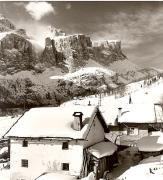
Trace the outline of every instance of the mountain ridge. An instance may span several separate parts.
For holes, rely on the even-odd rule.
[[[24,107],[24,103],[26,107],[51,105],[56,106],[63,102],[71,99],[76,96],[83,96],[98,93],[102,90],[106,92],[125,84],[155,75],[159,71],[150,69],[143,69],[129,61],[123,52],[121,46],[121,41],[117,40],[109,40],[93,42],[90,37],[83,34],[78,34],[68,35],[62,30],[51,27],[50,32],[45,40],[45,48],[41,47],[37,41],[29,37],[24,29],[18,29],[6,18],[0,15],[0,27],[4,30],[0,32],[0,82],[1,80],[0,88],[3,93],[0,99],[0,107],[6,106],[13,107]],[[65,78],[69,72],[71,78]],[[51,79],[49,78],[55,76],[58,78]],[[6,101],[4,103],[4,96],[6,97]],[[110,75],[109,72],[113,72]]]

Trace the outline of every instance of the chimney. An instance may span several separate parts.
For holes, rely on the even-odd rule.
[[[80,131],[81,130],[83,126],[82,123],[82,119],[83,113],[81,112],[74,112],[73,117],[74,115],[74,120],[72,125],[74,130]]]
[[[122,113],[122,108],[118,108],[118,119],[121,117]]]

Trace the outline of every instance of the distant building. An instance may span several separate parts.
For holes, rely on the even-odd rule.
[[[113,165],[113,162],[117,148],[113,143],[104,141],[105,132],[108,132],[107,126],[98,108],[94,106],[73,106],[69,107],[56,107],[34,108],[26,112],[8,132],[4,135],[10,139],[10,158],[11,180],[33,180],[41,175],[48,172],[55,172],[63,174],[70,175],[77,177],[85,177],[92,171],[94,171],[97,178],[102,177],[103,173]],[[109,161],[111,165],[107,165]]]
[[[153,104],[147,103],[149,104],[126,104],[123,108],[119,108],[119,112],[116,120],[116,124],[112,125],[109,125],[110,133],[106,134],[106,138],[119,145],[130,146],[137,146],[137,140],[141,139],[141,138],[149,135],[151,131],[162,131],[163,127],[163,112],[162,107],[158,104]]]

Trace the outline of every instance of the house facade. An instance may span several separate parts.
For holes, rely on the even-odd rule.
[[[90,161],[85,158],[85,153],[92,145],[97,144],[104,141],[104,134],[108,130],[104,120],[100,112],[97,107],[91,106],[73,106],[71,107],[62,107],[34,108],[25,113],[6,134],[5,137],[8,137],[10,140],[10,158],[11,180],[33,180],[37,178],[42,174],[49,172],[57,172],[78,177],[83,177],[88,175],[89,171]],[[97,172],[98,167],[100,163],[100,160],[99,163],[94,165],[93,169]],[[115,153],[116,149],[109,156]],[[85,163],[88,166],[84,166]],[[86,155],[88,158],[88,153]]]
[[[113,125],[109,125],[110,133],[106,135],[106,138],[119,145],[128,146],[137,146],[137,141],[142,138],[147,136],[153,131],[162,131],[163,125],[163,114],[162,107],[158,104],[152,104],[148,103],[150,104],[129,104],[123,107],[124,108],[119,108],[119,112],[116,121],[117,122]]]

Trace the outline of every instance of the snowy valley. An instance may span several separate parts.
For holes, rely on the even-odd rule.
[[[107,40],[93,41],[88,35],[80,34],[67,34],[63,31],[52,26],[49,26],[49,32],[43,43],[28,35],[25,29],[18,29],[9,19],[0,14],[0,133],[0,179],[5,180],[53,180],[57,179],[68,180],[73,180],[77,179],[86,180],[110,180],[153,179],[163,179],[163,70],[159,70],[155,68],[143,68],[131,62],[123,52],[123,47],[120,40]]]

